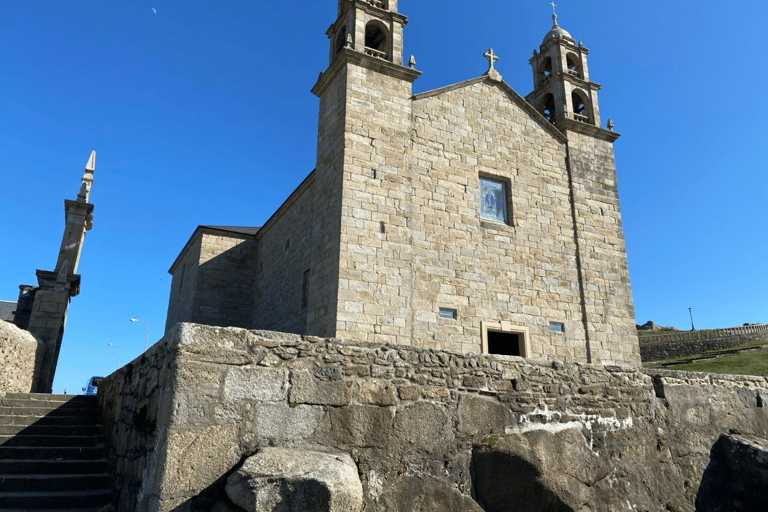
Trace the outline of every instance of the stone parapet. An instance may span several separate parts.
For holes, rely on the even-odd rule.
[[[362,480],[366,510],[413,510],[420,498],[450,504],[445,510],[475,510],[468,505],[494,498],[483,494],[487,487],[470,468],[482,463],[498,441],[502,446],[545,439],[577,439],[587,457],[602,461],[598,472],[630,475],[609,485],[581,485],[579,492],[609,505],[628,501],[651,510],[660,503],[692,503],[713,442],[729,427],[768,433],[768,409],[761,406],[768,393],[767,379],[611,367],[363,343],[262,331],[179,324],[142,356],[103,380],[99,394],[119,512],[207,510],[223,497],[227,477],[248,456],[267,446],[304,447],[319,451],[343,450],[352,456]],[[632,479],[651,478],[662,483],[652,489],[626,487]]]

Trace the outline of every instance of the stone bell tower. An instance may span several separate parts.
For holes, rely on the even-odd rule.
[[[65,227],[61,245],[54,271],[37,270],[38,286],[21,285],[19,299],[14,321],[17,326],[28,331],[39,339],[43,345],[43,354],[38,356],[33,379],[33,392],[44,393],[51,393],[66,320],[67,312],[70,299],[79,294],[81,276],[76,273],[86,231],[91,230],[94,205],[88,202],[95,169],[95,150],[90,156],[81,179],[81,185],[76,200],[65,200]]]
[[[557,15],[553,12],[553,26],[544,38],[538,52],[534,49],[533,56],[529,61],[533,71],[534,90],[525,98],[551,122],[555,124],[562,119],[570,119],[594,126],[600,126],[600,119],[597,96],[600,86],[590,80],[587,62],[588,51],[580,41],[577,45],[571,35],[557,24]]]
[[[601,127],[597,95],[600,85],[591,81],[587,64],[588,51],[580,41],[577,45],[568,32],[558,25],[553,3],[553,25],[540,46],[529,61],[533,69],[534,89],[525,99],[567,137],[567,174],[572,200],[572,210],[580,284],[579,288],[588,362],[607,361],[623,361],[632,365],[640,364],[639,348],[634,323],[634,312],[620,209],[613,144],[621,135],[613,130],[613,122],[608,120],[608,130]]]
[[[408,19],[397,11],[397,0],[338,0],[336,21],[326,31],[330,43],[329,66],[311,90],[320,98],[316,168],[313,177],[317,197],[315,217],[319,220],[315,232],[321,242],[316,244],[309,273],[307,331],[322,336],[336,336],[337,331],[364,340],[376,327],[376,321],[360,313],[361,299],[375,293],[376,283],[357,286],[366,289],[354,291],[344,288],[358,285],[361,278],[359,269],[376,267],[380,262],[372,252],[371,246],[381,247],[381,238],[388,222],[388,218],[354,219],[357,204],[381,204],[383,209],[394,208],[382,194],[381,179],[402,179],[407,170],[405,158],[411,134],[412,84],[420,75],[413,58],[404,66],[403,47],[403,31]]]

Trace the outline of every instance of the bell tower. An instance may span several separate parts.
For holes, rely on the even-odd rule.
[[[597,93],[601,86],[594,82],[590,81],[587,63],[588,51],[581,42],[577,44],[568,32],[557,24],[557,16],[553,9],[553,26],[544,38],[538,52],[534,50],[530,61],[533,73],[534,90],[525,98],[554,125],[563,119],[570,119],[600,128],[600,116],[598,106]]]
[[[339,332],[363,341],[369,340],[382,329],[384,314],[362,320],[356,298],[378,295],[384,284],[361,282],[360,268],[378,269],[385,258],[371,253],[369,248],[377,244],[384,250],[386,226],[394,222],[385,212],[397,211],[397,200],[380,184],[392,181],[409,181],[406,155],[411,144],[412,124],[412,84],[421,75],[412,57],[404,64],[403,47],[403,31],[408,19],[397,11],[398,0],[337,0],[337,19],[326,31],[330,44],[329,64],[311,91],[320,98],[316,166],[312,175],[318,223],[314,232],[319,240],[314,249],[308,287],[307,332],[333,337]],[[352,212],[361,212],[361,205],[381,205],[365,222],[355,218]],[[386,236],[395,236],[391,229]],[[389,275],[385,269],[379,275]]]
[[[327,34],[331,42],[329,63],[332,63],[343,48],[354,50],[360,53],[399,65],[403,65],[403,28],[407,23],[407,18],[397,12],[397,0],[338,0],[337,21],[329,27]]]

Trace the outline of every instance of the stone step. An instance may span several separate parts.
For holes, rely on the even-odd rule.
[[[111,491],[105,489],[96,491],[69,491],[47,492],[26,492],[10,493],[0,492],[0,510],[16,508],[27,511],[31,509],[82,509],[86,507],[99,507],[111,502]]]
[[[7,446],[54,447],[95,447],[98,443],[96,436],[39,436],[18,434],[16,435],[0,435],[0,445]]]
[[[25,460],[90,460],[103,458],[104,447],[101,443],[91,447],[50,447],[28,446],[0,446],[0,459]]]
[[[93,436],[98,434],[98,430],[96,426],[69,425],[40,425],[34,424],[32,425],[0,425],[0,436],[7,435],[15,435],[19,434],[29,436]]]
[[[107,462],[105,458],[100,459],[80,460],[61,459],[59,460],[36,460],[12,459],[0,460],[0,475],[26,475],[45,474],[68,475],[98,474],[107,472]]]
[[[56,416],[42,416],[4,415],[0,414],[0,426],[5,425],[24,425],[28,426],[33,425],[53,425],[57,426],[66,425],[97,426],[100,418],[95,414],[84,415]]]
[[[96,403],[96,397],[92,396],[71,396],[67,395],[69,398],[62,400],[46,398],[30,398],[26,396],[8,394],[0,400],[0,406],[13,405],[53,408],[80,408],[93,407]]]
[[[75,399],[88,401],[86,400],[97,398],[94,396],[75,394],[68,394],[66,395],[60,394],[28,393],[7,393],[4,397],[12,399],[19,399],[43,401],[49,401],[66,402]]]
[[[92,408],[76,408],[72,407],[68,408],[56,408],[36,407],[32,405],[8,406],[0,408],[0,414],[5,415],[35,416],[39,417],[50,416],[62,417],[63,416],[89,416],[94,417],[98,415],[98,411]]]
[[[89,491],[107,489],[109,485],[109,477],[107,473],[70,475],[38,474],[31,475],[6,475],[0,474],[0,492],[30,492],[53,491]]]

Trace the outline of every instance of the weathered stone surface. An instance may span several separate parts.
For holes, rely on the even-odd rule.
[[[276,369],[250,368],[231,368],[225,377],[224,394],[224,400],[237,400],[244,399],[264,401],[276,401],[285,400],[287,396],[288,372],[282,369]]]
[[[235,425],[214,425],[199,431],[169,431],[166,451],[167,457],[160,487],[160,492],[169,496],[184,496],[190,491],[199,492],[216,480],[236,465],[240,458],[240,450],[238,442],[238,431]]]
[[[385,448],[390,441],[392,434],[393,409],[370,406],[351,405],[353,406],[331,409],[331,418],[334,440],[341,445],[360,446]]]
[[[350,387],[352,383],[348,381],[329,381],[321,380],[314,376],[311,372],[304,370],[300,370],[291,372],[291,385],[290,398],[291,402],[306,404],[322,404],[338,406],[348,405],[351,400],[351,394]]]
[[[242,330],[198,326],[179,329],[102,383],[99,399],[116,475],[120,512],[209,510],[216,500],[222,500],[227,472],[252,451],[270,445],[320,451],[345,450],[358,464],[366,510],[389,512],[429,507],[435,502],[448,510],[474,507],[466,496],[483,496],[492,508],[494,491],[522,486],[575,511],[628,512],[664,510],[669,503],[684,512],[692,512],[702,476],[710,461],[710,452],[721,433],[733,427],[756,433],[768,432],[768,381],[764,378],[647,370],[443,352],[328,339],[269,336]],[[256,400],[256,396],[276,396],[240,385],[238,393],[224,393],[229,372],[264,373],[263,382],[279,382],[285,374],[289,393],[278,400]],[[249,345],[265,350],[264,366],[241,367],[222,351],[220,362],[199,360],[207,345],[236,348],[250,337]],[[319,404],[297,403],[292,397],[294,383],[304,386],[303,395]],[[288,348],[296,350],[296,358],[282,358]],[[195,369],[202,369],[199,383],[194,381]],[[393,404],[389,389],[398,390]],[[482,387],[464,387],[470,380]],[[426,495],[417,495],[419,481]],[[209,331],[194,340],[194,332]],[[242,375],[251,383],[259,378]]]
[[[255,455],[247,459],[241,468],[229,477],[226,488],[229,498],[236,504],[249,512],[360,512],[363,506],[363,492],[356,465],[349,455],[280,448],[264,448]]]
[[[0,320],[0,395],[7,393],[28,393],[32,390],[43,354],[44,345],[30,333],[17,327],[11,323]]]
[[[285,403],[265,403],[256,406],[256,416],[258,423],[258,437],[262,440],[274,439],[280,441],[298,442],[312,436],[325,415],[325,411],[321,407],[302,405],[292,406]]]
[[[768,440],[751,436],[729,435],[723,434],[712,449],[710,462],[703,475],[696,501],[696,512],[742,512],[768,510]]]

